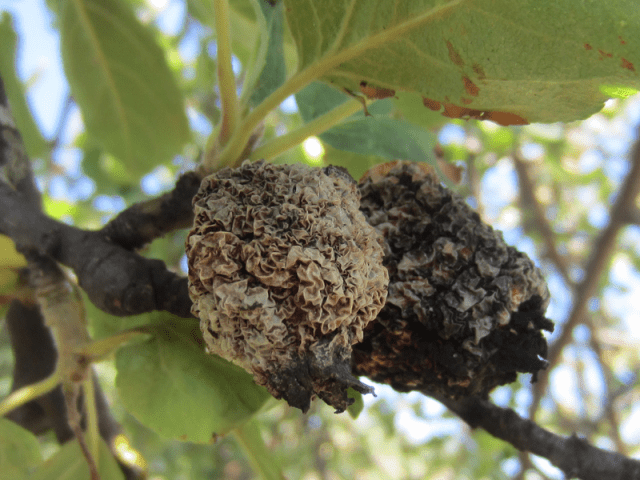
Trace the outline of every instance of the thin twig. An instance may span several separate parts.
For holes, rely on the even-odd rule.
[[[570,276],[567,260],[558,252],[555,233],[547,220],[542,207],[535,196],[535,189],[534,182],[530,175],[526,164],[522,159],[519,154],[513,153],[512,158],[519,180],[519,186],[521,210],[524,212],[532,212],[534,227],[538,232],[544,243],[546,249],[545,254],[551,261],[560,273],[566,283],[570,288],[574,288],[574,283]],[[525,230],[529,224],[524,222]]]

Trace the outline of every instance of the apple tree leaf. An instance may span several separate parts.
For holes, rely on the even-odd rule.
[[[364,96],[379,98],[399,91],[419,94],[425,107],[451,118],[489,119],[503,125],[577,120],[585,118],[600,110],[610,94],[602,92],[602,86],[640,90],[640,11],[635,0],[621,0],[577,2],[573,0],[527,0],[516,2],[509,0],[432,0],[363,2],[355,0],[284,0],[287,20],[298,51],[300,73]]]

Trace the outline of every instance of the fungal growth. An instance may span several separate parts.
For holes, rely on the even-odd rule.
[[[354,347],[354,372],[402,391],[418,390],[454,398],[475,394],[486,396],[493,387],[515,381],[517,372],[536,373],[546,367],[547,344],[541,330],[553,331],[553,323],[543,316],[550,299],[548,289],[540,271],[526,255],[505,244],[501,233],[486,225],[461,197],[442,186],[432,168],[424,164],[405,162],[392,162],[371,169],[360,182],[361,209],[369,222],[385,239],[384,265],[388,270],[390,279],[387,303],[378,316],[365,330],[364,341]]]
[[[246,162],[239,168],[222,170],[204,179],[194,201],[195,221],[186,243],[189,268],[189,291],[193,303],[192,312],[198,317],[209,351],[234,362],[253,375],[256,382],[266,387],[274,397],[286,399],[290,405],[307,412],[312,396],[316,395],[341,412],[353,401],[346,396],[348,386],[362,393],[374,393],[372,388],[360,382],[351,373],[352,344],[362,341],[364,328],[375,318],[385,302],[388,280],[386,269],[382,265],[382,239],[366,221],[359,209],[359,194],[356,184],[346,171],[337,167],[315,169],[302,165],[279,165]]]

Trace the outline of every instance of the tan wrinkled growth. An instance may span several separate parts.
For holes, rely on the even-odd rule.
[[[366,328],[364,342],[354,346],[354,371],[402,391],[421,390],[453,397],[476,394],[485,395],[495,386],[514,381],[518,372],[535,373],[546,366],[547,343],[540,330],[553,330],[553,324],[543,316],[550,299],[543,275],[526,255],[505,244],[501,234],[484,223],[462,198],[442,185],[431,167],[422,163],[392,162],[374,168],[365,175],[359,185],[362,196],[361,209],[370,223],[385,239],[385,265],[389,272],[390,281],[387,302],[376,320]]]
[[[388,280],[386,269],[382,265],[382,240],[360,213],[358,188],[346,171],[333,167],[315,169],[302,165],[277,165],[245,162],[240,168],[223,170],[204,179],[194,202],[195,222],[187,240],[186,250],[189,262],[189,287],[194,312],[200,319],[204,337],[210,351],[234,362],[253,374],[257,383],[266,386],[272,395],[306,411],[312,396],[317,395],[340,412],[350,404],[346,391],[348,386],[366,394],[374,391],[350,374],[351,345],[362,340],[363,330],[384,305]]]

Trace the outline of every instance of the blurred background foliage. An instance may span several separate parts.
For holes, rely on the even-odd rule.
[[[475,121],[449,121],[402,96],[379,103],[389,115],[433,134],[433,150],[424,157],[452,176],[450,181],[489,224],[503,231],[507,241],[534,258],[545,274],[553,296],[548,315],[561,329],[573,305],[575,287],[585,280],[585,266],[594,253],[594,242],[608,224],[611,206],[629,169],[629,155],[640,121],[640,97],[609,101],[603,111],[582,122],[511,127]],[[55,9],[57,2],[28,1],[26,6],[2,0],[2,38],[11,38],[10,29],[17,31],[19,87],[26,93],[37,126],[23,130],[48,215],[86,229],[98,228],[127,206],[171,189],[178,175],[195,166],[220,115],[216,75],[216,37],[209,24],[211,3],[199,0],[128,0],[140,20],[148,26],[163,49],[186,101],[192,140],[178,156],[148,171],[133,170],[89,140],[69,88],[63,85],[60,95],[43,99],[47,74],[60,69],[60,58],[48,58],[46,63],[25,63],[19,42],[32,42],[28,13],[33,10],[47,23],[55,21],[46,8]],[[386,386],[376,385],[377,398],[365,398],[365,411],[355,420],[346,414],[334,415],[331,408],[316,401],[307,415],[276,401],[257,416],[263,440],[287,478],[304,480],[365,479],[438,479],[563,478],[546,460],[521,456],[514,448],[481,431],[473,432],[439,404],[418,394],[398,394]],[[579,323],[550,373],[549,388],[537,398],[527,375],[491,394],[495,404],[511,407],[526,417],[533,402],[540,400],[535,419],[544,427],[566,436],[576,431],[597,446],[640,458],[640,384],[638,380],[640,332],[640,218],[631,219],[618,236],[615,250],[598,282],[597,294],[588,299],[588,320]],[[165,439],[137,422],[123,407],[116,390],[114,361],[109,359],[96,367],[115,416],[120,420],[133,445],[142,452],[148,463],[150,480],[218,478],[233,480],[257,478],[237,439],[225,436],[212,445],[199,445]],[[313,137],[273,161],[345,165],[357,179],[371,166],[388,160],[386,153],[371,155],[344,151]],[[244,65],[250,62],[256,42],[256,16],[249,0],[231,1],[235,72],[242,83]],[[184,242],[186,231],[178,231],[154,242],[143,250],[146,256],[163,259],[170,268],[185,274]],[[304,124],[294,98],[290,98],[265,119],[264,138],[268,140]],[[6,328],[0,328],[0,399],[10,392],[13,361]],[[135,326],[136,320],[125,318],[96,321],[102,314],[88,307],[95,338]],[[2,42],[2,74],[6,82],[12,59],[8,43]],[[58,449],[52,434],[39,439],[46,459]],[[294,43],[286,41],[284,52],[289,71],[296,62]],[[51,29],[47,41],[57,41]]]

